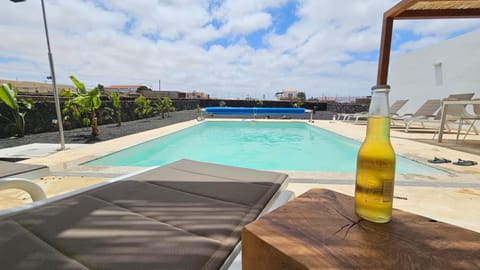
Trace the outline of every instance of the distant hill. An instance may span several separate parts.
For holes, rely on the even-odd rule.
[[[24,93],[32,93],[32,94],[36,93],[45,94],[52,93],[52,84],[50,83],[31,82],[29,81],[22,81],[4,80],[0,79],[0,84],[6,83],[10,83],[17,88],[18,88],[19,92]],[[75,88],[71,85],[67,85],[57,84],[57,88],[60,90],[61,89],[65,89],[65,88],[74,90],[73,89]]]

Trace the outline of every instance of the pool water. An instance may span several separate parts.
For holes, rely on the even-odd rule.
[[[356,156],[361,143],[359,142],[302,122],[268,122],[246,121],[207,121],[194,126],[117,152],[86,163],[86,165],[105,166],[150,166],[163,165],[183,158],[263,170],[304,171],[335,172],[356,172]],[[397,155],[397,173],[412,173],[421,174],[444,173],[432,167],[401,157]]]

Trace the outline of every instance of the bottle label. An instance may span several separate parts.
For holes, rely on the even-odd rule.
[[[394,184],[394,180],[382,180],[382,184],[378,185],[373,182],[367,183],[367,185],[363,187],[357,184],[356,187],[356,192],[362,193],[368,196],[368,200],[372,202],[381,203],[389,203],[393,201]]]
[[[391,180],[385,180],[383,184],[383,202],[392,202],[393,198],[393,181]]]

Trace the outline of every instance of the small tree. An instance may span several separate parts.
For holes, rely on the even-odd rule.
[[[295,102],[293,105],[294,108],[299,108],[303,107],[304,103],[302,102]]]
[[[25,127],[25,120],[26,110],[30,110],[32,106],[32,100],[17,100],[16,96],[18,95],[18,89],[9,84],[4,83],[0,87],[0,98],[11,110],[13,118],[13,122],[15,122],[16,134],[17,137],[24,137]],[[0,116],[8,121],[12,121],[10,119],[0,114]]]
[[[145,91],[151,91],[151,89],[146,86],[142,86],[144,85],[140,86],[137,88],[136,93],[139,93],[140,94]]]
[[[100,88],[98,86],[91,90],[87,92],[85,85],[79,81],[71,74],[70,78],[72,82],[75,86],[77,88],[76,91],[69,91],[72,98],[72,102],[76,104],[81,108],[90,114],[89,124],[90,124],[92,132],[91,131],[92,136],[99,136],[98,124],[97,120],[96,111],[101,105],[100,92]],[[87,122],[81,121],[85,124]]]
[[[120,96],[118,92],[111,92],[109,96],[110,101],[111,101],[113,112],[116,118],[117,126],[121,126],[122,124],[121,111],[121,107]]]
[[[82,127],[86,127],[90,126],[90,117],[88,112],[84,106],[75,102],[74,99],[78,94],[74,91],[67,89],[62,89],[60,92],[60,96],[68,98],[63,104],[62,114],[63,116],[63,121],[67,121],[72,118],[78,121]]]
[[[297,99],[302,100],[306,100],[306,94],[303,92],[298,92],[297,95]]]
[[[177,109],[173,106],[173,102],[170,97],[164,97],[163,99],[165,104],[165,108],[167,115],[167,117],[170,117],[170,112],[173,112]]]
[[[153,113],[153,109],[151,105],[151,100],[148,99],[144,96],[140,96],[135,99],[136,108],[134,110],[135,115],[139,118],[145,118],[149,116]]]
[[[164,117],[165,109],[165,104],[162,98],[157,97],[155,102],[154,105],[154,114],[160,114],[163,120]]]
[[[175,108],[172,101],[169,97],[166,97],[162,98],[157,98],[157,100],[154,105],[156,113],[160,113],[163,120],[165,117],[165,115],[166,113],[168,118],[169,116],[169,112],[171,112],[175,111]]]

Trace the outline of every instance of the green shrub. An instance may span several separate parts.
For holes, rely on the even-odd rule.
[[[152,115],[154,111],[152,106],[151,105],[151,100],[150,100],[145,97],[141,95],[135,99],[136,108],[134,110],[135,115],[139,118],[144,118],[148,117]]]
[[[30,110],[32,106],[32,100],[30,99],[26,100],[22,99],[17,101],[18,89],[14,87],[9,83],[5,83],[0,86],[0,98],[11,110],[13,118],[13,122],[15,123],[16,133],[16,137],[24,137],[25,133],[25,120],[26,110]],[[0,116],[8,121],[12,120],[0,114]]]

